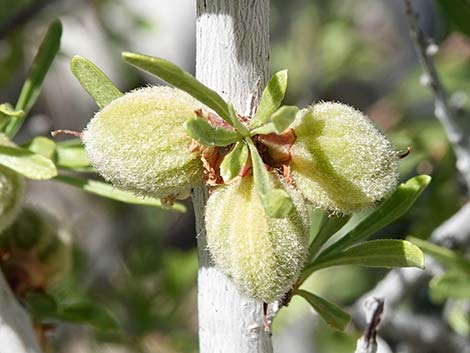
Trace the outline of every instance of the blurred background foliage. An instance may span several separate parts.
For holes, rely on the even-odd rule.
[[[412,153],[401,162],[402,180],[423,172],[433,175],[433,182],[407,215],[375,235],[400,238],[410,235],[426,240],[435,228],[460,208],[467,192],[455,170],[455,158],[443,130],[433,115],[433,101],[428,89],[420,85],[421,71],[410,41],[402,2],[381,0],[300,0],[292,1],[272,0],[271,68],[273,72],[285,68],[289,69],[288,104],[306,105],[321,100],[335,100],[350,104],[366,112],[392,139],[400,151],[412,147]],[[53,288],[52,295],[62,301],[82,300],[97,303],[111,312],[119,324],[119,331],[105,329],[98,318],[94,327],[59,324],[52,332],[52,350],[59,352],[197,352],[196,278],[197,270],[196,242],[191,208],[185,215],[159,209],[125,205],[89,196],[53,182],[29,183],[28,203],[39,205],[54,213],[71,231],[74,237],[74,261],[71,275]],[[166,58],[194,73],[194,39],[195,1],[65,0],[0,0],[0,101],[11,101],[17,97],[38,42],[50,21],[59,16],[65,24],[61,52],[47,78],[39,101],[18,137],[19,144],[36,135],[47,136],[50,130],[64,128],[81,130],[97,108],[75,80],[68,68],[69,59],[76,54],[87,57],[101,67],[123,91],[156,81],[121,64],[119,52],[126,50],[135,51]],[[455,106],[462,110],[470,108],[470,41],[465,23],[441,1],[414,1],[422,28],[441,47],[435,58],[438,70]],[[351,329],[345,333],[336,332],[311,317],[308,305],[295,298],[290,306],[282,311],[274,323],[276,351],[339,353],[353,351],[359,332]],[[319,272],[306,285],[342,305],[350,304],[383,277],[385,271],[348,267],[341,267]],[[409,303],[410,309],[435,313],[439,319],[444,304],[431,300],[423,286],[419,299]],[[463,334],[470,334],[469,324],[462,315],[470,310],[468,304],[459,304],[460,315],[447,315],[450,325]]]

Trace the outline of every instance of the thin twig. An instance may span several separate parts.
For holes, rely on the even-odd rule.
[[[417,20],[417,16],[413,8],[410,0],[404,0],[411,36],[414,46],[422,67],[423,73],[421,82],[430,88],[434,97],[435,109],[435,115],[443,126],[447,134],[449,140],[455,152],[457,159],[457,168],[466,181],[467,190],[470,190],[470,138],[468,137],[470,132],[470,117],[459,117],[452,108],[449,102],[448,95],[437,74],[432,57],[436,50],[434,42],[427,37],[418,25]]]

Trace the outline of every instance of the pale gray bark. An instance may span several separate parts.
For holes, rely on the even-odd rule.
[[[268,78],[269,42],[269,0],[197,0],[196,45],[196,78],[219,93],[225,99],[233,103],[238,114],[249,115],[252,100],[256,101]],[[194,190],[193,197],[197,225],[199,257],[198,294],[199,344],[201,353],[272,353],[270,333],[264,330],[263,317],[263,304],[238,292],[230,280],[213,265],[207,250],[204,225],[204,212],[207,190],[202,187]]]
[[[41,352],[34,332],[32,328],[31,321],[24,309],[19,305],[10,289],[1,271],[0,272],[0,353],[39,353]]]

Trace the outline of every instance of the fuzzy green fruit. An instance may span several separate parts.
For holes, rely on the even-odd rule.
[[[395,189],[398,181],[398,155],[393,146],[381,132],[360,112],[344,104],[328,102],[323,102],[300,111],[293,125],[296,140],[291,149],[291,173],[297,188],[302,192],[303,196],[317,207],[339,214],[349,214],[353,212],[372,205]]]
[[[0,233],[2,233],[15,219],[21,207],[25,185],[24,178],[19,174],[4,166],[0,166]],[[3,134],[0,134],[0,145],[14,147],[15,145],[10,139]]]
[[[294,206],[286,218],[268,218],[255,187],[252,175],[240,179],[231,184],[216,188],[210,196],[206,208],[206,226],[208,247],[215,263],[223,272],[230,276],[235,284],[243,293],[267,303],[280,299],[292,286],[296,280],[302,268],[308,252],[307,221],[307,210],[302,197],[294,188],[284,184],[285,189],[293,200]]]
[[[16,292],[21,294],[28,289],[46,289],[61,279],[69,272],[71,265],[71,237],[68,231],[60,225],[56,218],[42,210],[24,206],[17,219],[0,237],[0,250],[7,255],[1,265],[9,281]]]
[[[183,126],[184,122],[196,116],[194,111],[201,107],[200,103],[181,90],[168,87],[146,87],[128,93],[112,102],[97,113],[89,123],[82,136],[88,156],[92,164],[103,177],[119,188],[130,190],[143,195],[171,199],[188,197],[191,189],[202,177],[203,171],[200,154],[189,150],[192,140],[187,134]]]

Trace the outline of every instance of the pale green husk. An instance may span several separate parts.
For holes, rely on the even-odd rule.
[[[191,189],[202,177],[202,164],[199,153],[188,151],[191,141],[182,124],[189,119],[196,116],[194,111],[201,107],[200,103],[181,90],[168,87],[146,87],[128,93],[112,102],[95,115],[83,133],[83,139],[88,156],[92,164],[103,177],[119,188],[133,191],[139,194],[160,198],[184,198],[188,196]]]
[[[302,110],[298,114],[293,126],[296,137],[296,141],[292,147],[291,171],[294,182],[305,198],[309,200],[314,206],[339,214],[348,214],[372,205],[395,189],[398,181],[398,156],[393,146],[381,132],[360,112],[346,105],[340,103],[324,102]]]
[[[24,193],[25,184],[24,177],[4,166],[0,166],[0,233],[2,233],[14,220],[16,218],[21,206]],[[3,134],[0,134],[0,145],[14,147],[15,145],[8,137]]]
[[[235,284],[241,291],[249,296],[269,303],[279,299],[289,290],[297,279],[302,268],[308,252],[307,227],[306,223],[307,211],[302,197],[297,191],[288,185],[283,186],[293,199],[294,207],[286,218],[268,218],[254,186],[252,175],[238,180],[232,184],[215,189],[209,198],[206,209],[206,224],[208,248],[216,265],[225,273],[230,276]],[[280,181],[275,177],[278,185]]]

